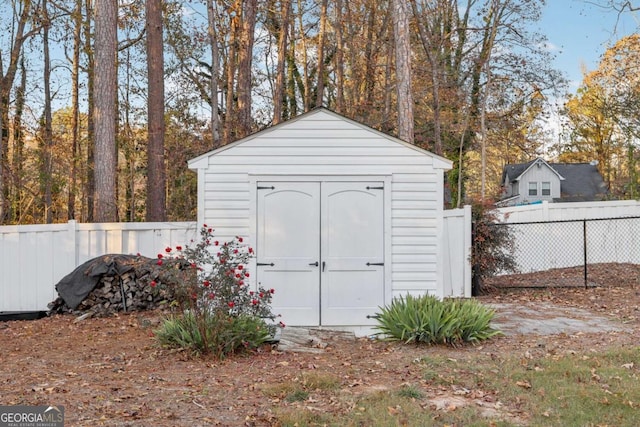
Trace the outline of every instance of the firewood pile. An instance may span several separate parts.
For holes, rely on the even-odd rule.
[[[155,264],[156,260],[139,256],[133,257],[118,255],[98,258],[79,267],[71,274],[65,278],[67,287],[74,286],[73,292],[78,293],[79,288],[87,293],[78,305],[68,302],[60,288],[60,282],[56,287],[60,296],[48,305],[50,314],[72,313],[78,315],[90,313],[99,316],[123,312],[149,310],[169,305],[174,299],[169,287],[152,287],[151,282],[155,280],[159,282],[161,273]],[[105,263],[109,263],[109,268],[105,268]],[[88,283],[92,278],[94,285]],[[89,285],[93,287],[88,290]]]

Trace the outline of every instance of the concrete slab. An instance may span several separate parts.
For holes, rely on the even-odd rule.
[[[487,305],[496,310],[496,314],[491,326],[500,330],[506,335],[526,334],[545,335],[550,335],[562,333],[571,334],[580,332],[586,333],[629,330],[623,324],[580,308],[558,306],[553,304],[536,302],[530,304],[492,303]]]

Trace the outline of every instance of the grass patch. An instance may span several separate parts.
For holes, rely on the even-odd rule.
[[[398,388],[355,395],[346,387],[343,391],[338,380],[328,373],[315,372],[303,375],[294,381],[271,388],[271,395],[288,402],[306,401],[314,390],[323,390],[322,395],[312,395],[312,399],[329,399],[339,410],[322,413],[309,408],[279,408],[275,413],[279,425],[311,426],[316,425],[339,426],[455,425],[474,426],[594,426],[598,425],[635,426],[640,414],[640,348],[623,348],[601,353],[567,354],[534,358],[517,354],[509,354],[492,358],[481,352],[461,354],[459,359],[443,356],[426,356],[415,362],[423,368],[423,376],[418,383],[404,385]],[[451,397],[451,402],[438,409],[433,399],[444,395]],[[484,405],[476,404],[484,396],[489,396]]]
[[[396,393],[401,397],[412,399],[423,399],[424,395],[423,391],[418,387],[414,385],[405,385]]]
[[[312,372],[310,373],[304,373],[302,376],[302,384],[307,390],[311,390],[330,391],[339,389],[341,384],[341,380],[337,376],[326,373],[322,373]]]

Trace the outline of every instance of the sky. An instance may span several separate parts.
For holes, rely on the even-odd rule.
[[[600,56],[619,39],[636,31],[640,26],[640,12],[633,12],[625,11],[620,17],[616,11],[606,9],[595,4],[596,0],[547,0],[540,25],[541,32],[547,35],[551,47],[557,56],[555,62],[556,68],[564,72],[571,82],[569,91],[574,93],[582,80],[582,67],[586,66],[587,70],[591,71],[597,68]],[[599,1],[604,4],[604,0]]]

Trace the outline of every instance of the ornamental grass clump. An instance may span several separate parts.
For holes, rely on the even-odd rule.
[[[379,330],[377,335],[390,340],[398,340],[406,343],[443,344],[455,346],[465,342],[473,343],[488,339],[502,333],[490,327],[490,323],[496,312],[474,300],[439,299],[431,295],[417,296],[408,295],[395,298],[389,306],[382,308],[380,313],[375,316],[379,324],[375,327]]]
[[[200,241],[192,245],[169,247],[159,254],[157,263],[161,270],[159,278],[149,283],[153,288],[167,287],[175,297],[175,304],[178,308],[177,312],[165,319],[160,328],[155,332],[157,340],[163,345],[187,349],[200,353],[211,353],[219,358],[244,350],[257,348],[272,338],[277,327],[284,327],[283,323],[275,324],[276,317],[272,312],[270,304],[275,290],[262,288],[250,289],[248,283],[250,276],[247,266],[254,253],[253,249],[244,244],[241,236],[225,243],[214,239],[213,230],[204,225],[200,231]]]

